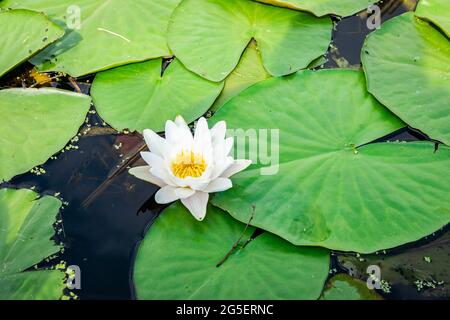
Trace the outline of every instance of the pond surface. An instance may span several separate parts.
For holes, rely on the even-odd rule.
[[[65,260],[68,265],[77,265],[81,268],[82,289],[73,291],[81,299],[134,299],[132,272],[136,250],[146,231],[164,207],[155,203],[152,196],[158,189],[127,174],[127,166],[140,164],[139,153],[145,146],[140,135],[132,133],[119,133],[104,124],[92,108],[87,120],[80,132],[78,141],[72,144],[76,146],[59,154],[42,166],[46,173],[38,176],[30,173],[19,176],[8,183],[4,183],[1,187],[32,188],[42,194],[58,195],[67,203],[62,211],[63,227],[55,239],[64,243],[67,249],[55,261]],[[330,274],[345,272],[365,281],[367,266],[376,264],[382,267],[382,277],[390,286],[390,293],[378,290],[386,299],[405,299],[450,298],[450,289],[448,284],[450,265],[450,234],[448,226],[429,237],[418,242],[377,254],[362,256],[356,254],[333,252]],[[337,21],[333,37],[333,42],[326,56],[328,60],[326,68],[356,66],[360,65],[360,51],[365,38],[369,31],[366,26],[367,14],[363,13]],[[416,1],[391,0],[381,4],[382,22],[415,7]],[[31,87],[36,80],[29,76],[30,64],[7,76],[0,87]],[[51,85],[70,90],[88,93],[93,76],[75,80],[60,77],[60,81],[52,81]],[[406,128],[379,140],[426,140],[427,136]]]

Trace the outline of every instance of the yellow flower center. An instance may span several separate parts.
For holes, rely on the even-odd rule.
[[[192,151],[186,153],[183,149],[178,155],[171,165],[173,174],[177,177],[183,179],[187,177],[200,177],[206,169],[207,165],[204,159],[203,154],[196,154]]]

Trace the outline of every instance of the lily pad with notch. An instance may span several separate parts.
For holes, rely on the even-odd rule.
[[[0,38],[0,51],[2,55],[0,61],[0,77],[38,52],[54,42],[64,35],[64,30],[60,27],[48,19],[44,14],[28,10],[0,10],[0,28],[2,35]]]
[[[151,227],[140,246],[134,267],[134,281],[138,299],[298,299],[318,299],[329,271],[329,251],[321,248],[313,248],[297,247],[269,233],[264,233],[247,242],[254,228],[245,229],[245,224],[240,223],[218,208],[209,207],[205,220],[201,222],[196,221],[181,204],[176,203],[165,210]],[[234,251],[222,265],[216,266],[226,255],[243,233],[246,229],[244,237]],[[249,217],[251,210],[244,209]]]
[[[263,65],[260,53],[254,40],[252,40],[242,55],[238,65],[228,77],[226,78],[223,90],[222,92],[215,102],[211,109],[211,110],[216,111],[233,97],[247,88],[254,84],[271,77],[271,76],[265,69]]]
[[[0,168],[0,182],[9,180],[16,175],[24,173],[35,167],[44,163],[53,155],[62,149],[77,133],[84,120],[89,109],[91,100],[89,96],[56,89],[7,89],[0,91],[0,145],[0,156],[2,164]]]
[[[125,1],[119,0],[97,1],[85,0],[58,0],[8,0],[0,2],[0,8],[22,8],[45,12],[53,21],[66,29],[66,36],[36,57],[32,59],[32,63],[39,66],[41,71],[59,71],[77,77],[130,63],[161,57],[170,56],[171,52],[167,46],[166,33],[168,21],[174,9],[181,0],[166,0],[162,1],[144,0]]]
[[[369,35],[362,50],[362,61],[367,80],[368,90],[382,103],[410,126],[423,132],[431,138],[450,145],[450,65],[449,61],[450,53],[450,43],[448,38],[428,23],[415,17],[413,13],[406,13],[384,23],[383,28]]]
[[[0,219],[1,223],[0,234],[0,299],[11,300],[58,300],[63,294],[65,274],[58,270],[28,270],[46,258],[56,253],[62,249],[50,239],[55,233],[53,226],[58,212],[61,206],[61,201],[51,196],[40,197],[34,191],[23,189],[19,190],[9,189],[0,189]]]
[[[450,181],[442,178],[442,173],[450,170],[450,148],[441,145],[436,152],[434,142],[399,142],[369,143],[406,125],[367,93],[362,72],[354,70],[323,70],[318,71],[302,71],[292,76],[266,80],[249,88],[223,106],[212,118],[212,122],[226,120],[229,129],[237,129],[237,148],[258,148],[256,153],[247,154],[255,163],[246,170],[233,177],[233,188],[225,192],[216,194],[211,200],[213,204],[227,211],[240,221],[245,222],[247,217],[243,209],[253,204],[259,209],[251,224],[273,233],[297,245],[311,245],[346,251],[369,252],[397,246],[420,239],[450,222]],[[253,140],[253,147],[238,141],[252,136],[261,133]],[[275,130],[277,134],[271,135],[270,130]],[[271,149],[271,154],[261,153]]]
[[[448,38],[450,35],[450,2],[446,1],[438,0],[420,0],[415,12],[416,16],[421,18],[432,22],[442,30]]]
[[[329,45],[333,26],[329,17],[318,18],[306,13],[266,5],[246,0],[185,0],[178,6],[170,20],[168,32],[169,46],[180,61],[184,64],[186,68],[212,81],[222,81],[235,69],[243,52],[251,40],[255,39],[262,56],[263,64],[268,73],[274,76],[280,76],[293,73],[308,66],[310,62],[326,52]]]
[[[117,130],[129,129],[133,131],[136,130],[141,132],[145,129],[151,129],[157,132],[164,130],[164,126],[167,119],[173,119],[178,115],[182,115],[189,124],[204,114],[211,106],[222,90],[224,84],[209,81],[185,69],[176,58],[169,64],[161,76],[162,64],[161,58],[146,62],[133,64],[100,73],[96,77],[93,83],[91,94],[97,109],[102,118]]]

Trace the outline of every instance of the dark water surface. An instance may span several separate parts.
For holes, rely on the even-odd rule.
[[[106,126],[96,114],[90,114],[88,123],[80,130],[81,137],[77,143],[78,150],[65,151],[42,166],[47,172],[40,176],[29,173],[17,177],[1,187],[29,188],[33,186],[38,193],[53,195],[57,193],[69,204],[62,210],[63,230],[58,238],[66,245],[66,251],[56,259],[66,261],[68,265],[78,265],[81,269],[82,290],[73,290],[82,299],[129,299],[134,297],[132,270],[137,246],[154,220],[164,207],[155,203],[153,199],[156,187],[136,179],[127,173],[127,166],[140,163],[138,153],[144,147],[141,135],[118,133]],[[386,299],[405,299],[450,298],[449,285],[440,281],[449,281],[450,259],[449,253],[450,233],[447,227],[428,238],[389,251],[362,257],[355,254],[334,252],[332,256],[331,273],[348,272],[357,278],[366,279],[365,271],[368,265],[375,264],[382,266],[382,277],[392,286],[390,294],[379,291]],[[333,35],[333,44],[326,56],[328,60],[324,67],[355,66],[360,65],[360,51],[365,37],[369,32],[366,26],[367,15],[363,13],[338,21]],[[416,1],[393,1],[381,3],[383,21],[415,8]],[[379,140],[426,140],[427,136],[406,128]],[[29,78],[21,75],[28,66],[10,74],[0,87],[17,86],[30,86]],[[70,90],[80,89],[88,94],[93,77],[77,78],[77,86],[66,80],[52,85]],[[431,257],[431,262],[425,261],[424,257]],[[420,280],[424,288],[419,291],[420,284]]]

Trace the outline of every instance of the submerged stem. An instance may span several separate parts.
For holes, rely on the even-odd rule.
[[[231,255],[237,247],[241,241],[249,226],[254,216],[255,210],[256,209],[255,205],[252,205],[252,210],[250,218],[245,227],[242,233],[238,239],[230,250],[224,257],[216,266],[216,267],[220,267]],[[247,242],[246,245],[248,242],[247,240]]]

